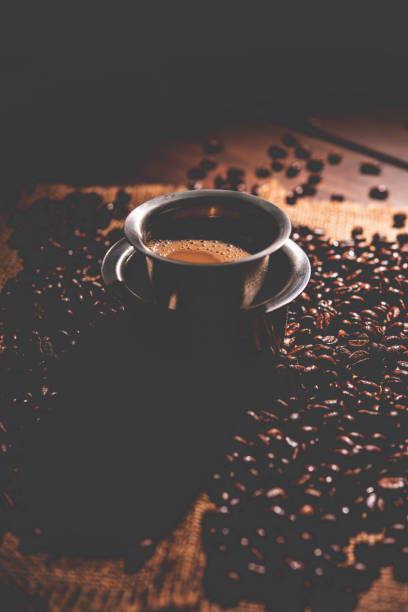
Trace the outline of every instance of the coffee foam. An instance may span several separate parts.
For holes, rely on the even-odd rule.
[[[178,240],[171,240],[157,239],[146,242],[146,246],[155,253],[164,257],[176,260],[200,263],[220,263],[232,261],[250,256],[248,252],[236,245],[215,240],[188,239]]]

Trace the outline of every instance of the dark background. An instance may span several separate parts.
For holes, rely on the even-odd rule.
[[[261,104],[267,107],[272,119],[276,115],[287,117],[322,110],[370,108],[380,105],[402,105],[408,103],[406,37],[404,16],[374,7],[343,9],[340,3],[309,7],[299,3],[270,3],[267,13],[262,3],[248,3],[241,9],[237,3],[213,3],[138,2],[131,13],[112,3],[109,7],[83,5],[78,11],[53,5],[40,13],[37,7],[17,7],[4,13],[0,60],[2,89],[1,101],[3,164],[2,198],[9,201],[22,185],[41,180],[57,180],[75,184],[114,183],[124,178],[120,170],[129,154],[143,156],[154,141],[163,138],[176,139],[193,134],[195,129],[234,117],[244,121],[251,117],[249,110]],[[134,168],[128,182],[144,180]]]

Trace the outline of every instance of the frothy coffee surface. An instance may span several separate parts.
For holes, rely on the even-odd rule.
[[[155,239],[146,243],[146,246],[155,253],[162,256],[170,259],[193,263],[215,264],[232,261],[250,256],[250,253],[235,245],[216,240],[187,239],[171,240]]]

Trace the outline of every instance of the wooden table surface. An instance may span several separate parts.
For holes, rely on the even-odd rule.
[[[397,208],[407,208],[408,171],[387,163],[378,162],[368,156],[296,132],[280,126],[272,121],[252,118],[248,120],[237,121],[201,128],[197,124],[194,136],[159,140],[152,143],[147,151],[135,160],[131,151],[122,167],[122,176],[127,182],[131,182],[132,174],[140,181],[179,184],[187,183],[186,171],[193,166],[197,166],[203,157],[213,157],[219,164],[202,182],[204,188],[214,187],[214,179],[217,174],[224,174],[227,167],[238,167],[245,170],[247,189],[263,181],[255,177],[254,171],[257,166],[270,166],[271,159],[266,152],[271,144],[279,144],[283,134],[289,131],[297,137],[298,141],[311,149],[312,157],[325,162],[321,182],[318,186],[316,197],[321,200],[329,200],[332,194],[342,194],[346,200],[366,203],[376,201],[369,197],[369,189],[380,184],[386,185],[390,195],[385,202]],[[345,138],[399,158],[408,164],[408,131],[405,126],[408,116],[408,108],[398,108],[324,114],[320,113],[313,118],[319,126],[333,134]],[[272,173],[289,191],[305,181],[308,175],[303,163],[300,159],[303,169],[297,177],[290,179],[285,176],[285,170]],[[218,137],[224,143],[224,150],[221,154],[210,156],[203,154],[203,143],[207,137]],[[364,175],[360,171],[360,164],[369,161],[379,164],[381,172],[379,176]],[[327,154],[333,151],[339,152],[343,159],[339,165],[327,164]],[[288,149],[289,155],[283,162],[286,168],[294,159],[293,150]]]

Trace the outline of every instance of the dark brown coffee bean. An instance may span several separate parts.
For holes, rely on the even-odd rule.
[[[236,184],[240,184],[243,180],[245,176],[245,171],[242,169],[234,167],[230,167],[227,171],[227,181],[234,185]]]
[[[389,192],[385,185],[378,185],[378,186],[371,188],[369,192],[369,197],[375,199],[384,200],[388,198],[389,194]]]
[[[397,228],[401,228],[405,226],[406,220],[407,217],[405,213],[397,213],[393,215],[393,227]]]
[[[287,151],[278,145],[271,145],[269,149],[268,150],[268,155],[274,159],[282,159],[286,158],[288,154]]]
[[[288,167],[286,171],[286,176],[289,178],[293,178],[297,176],[300,173],[301,169],[301,164],[296,161],[291,164]]]
[[[288,147],[293,147],[297,144],[297,140],[295,136],[293,134],[289,133],[286,133],[282,136],[281,140],[282,144],[283,144]]]
[[[406,233],[400,233],[402,234],[398,234],[397,237],[398,243],[402,246],[408,243],[408,234]]]
[[[322,178],[320,175],[316,174],[310,174],[307,180],[307,183],[310,185],[316,185],[321,182]]]
[[[322,160],[316,159],[310,159],[307,163],[307,168],[309,172],[313,173],[317,173],[321,172],[324,166],[324,162]]]
[[[338,165],[342,160],[342,156],[340,153],[336,152],[330,152],[328,155],[328,163],[331,165]]]
[[[205,158],[200,161],[200,166],[203,170],[207,172],[212,170],[216,168],[218,164],[217,163],[216,161],[212,159]]]
[[[226,189],[228,185],[228,181],[222,176],[221,175],[217,175],[214,180],[214,187],[217,189]]]
[[[296,204],[297,198],[297,194],[293,192],[288,192],[286,198],[286,203],[292,205]]]
[[[294,153],[295,157],[299,159],[308,159],[310,156],[310,150],[306,147],[300,145],[295,148]]]
[[[308,183],[305,183],[301,185],[302,191],[303,189],[303,195],[306,196],[314,196],[316,193],[316,189],[312,184]]]
[[[371,162],[364,162],[360,164],[360,172],[363,174],[374,175],[378,175],[381,173],[381,169],[379,165]]]
[[[272,169],[276,172],[278,172],[282,171],[284,167],[283,163],[276,159],[277,160],[273,160],[273,161],[271,164]]]
[[[255,171],[256,176],[259,178],[265,178],[269,177],[271,173],[269,169],[265,167],[257,167]]]
[[[344,197],[342,194],[331,194],[330,198],[332,202],[333,201],[340,202],[344,201],[345,198]]]

